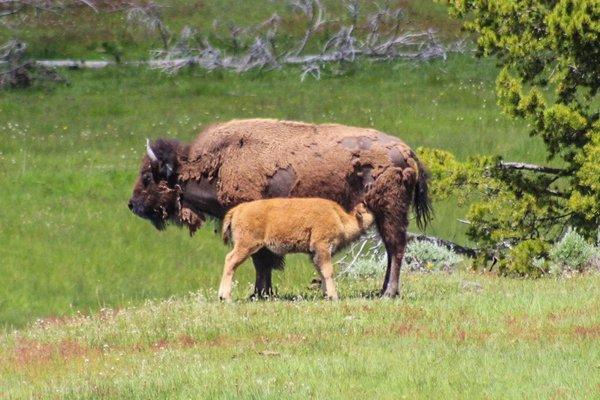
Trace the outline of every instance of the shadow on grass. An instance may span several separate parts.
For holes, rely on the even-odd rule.
[[[310,292],[306,291],[291,293],[293,292],[287,292],[279,293],[276,289],[274,295],[261,297],[253,295],[247,298],[247,301],[277,301],[300,302],[307,301],[305,302],[314,301],[325,300],[323,294],[318,290],[316,289]],[[375,289],[372,290],[356,291],[340,296],[340,300],[353,299],[376,299],[380,298],[380,291]]]

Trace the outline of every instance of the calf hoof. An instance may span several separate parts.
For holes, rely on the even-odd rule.
[[[232,299],[230,295],[223,295],[219,294],[219,300],[226,303],[231,303],[232,301]]]

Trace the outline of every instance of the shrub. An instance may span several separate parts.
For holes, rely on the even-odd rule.
[[[403,263],[403,268],[407,271],[419,272],[450,271],[454,270],[458,265],[464,261],[462,257],[444,247],[429,242],[421,241],[412,241],[407,246]],[[340,274],[346,276],[353,278],[366,278],[379,277],[384,272],[387,261],[385,251],[378,251],[373,247],[363,250],[364,254],[359,254],[351,263],[340,262],[341,266]]]
[[[573,271],[582,271],[587,269],[593,265],[598,263],[600,256],[598,248],[590,244],[578,233],[574,229],[569,229],[562,239],[553,246],[549,254],[549,258],[551,265],[551,271],[554,273],[561,273]]]
[[[408,244],[405,255],[404,263],[406,270],[426,272],[431,271],[450,271],[454,269],[463,261],[462,257],[444,247],[429,242],[421,241],[413,241]]]
[[[500,268],[500,272],[511,275],[515,275],[527,277],[538,277],[548,272],[548,264],[547,260],[549,245],[544,241],[537,239],[532,239],[521,242],[510,250],[505,260],[501,262]]]
[[[343,266],[340,272],[341,275],[356,279],[359,278],[372,278],[379,277],[384,273],[386,262],[387,262],[385,258],[359,257],[351,264]]]

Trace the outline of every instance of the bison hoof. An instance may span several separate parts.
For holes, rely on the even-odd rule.
[[[383,298],[388,298],[390,299],[395,298],[399,296],[399,294],[398,290],[394,290],[386,289],[386,290],[380,293],[380,297]]]
[[[322,280],[319,278],[313,278],[310,283],[308,287],[308,289],[314,290],[317,289],[321,289],[322,285]]]
[[[262,290],[260,291],[256,291],[249,296],[248,300],[254,301],[270,299],[274,297],[274,294],[272,290]]]

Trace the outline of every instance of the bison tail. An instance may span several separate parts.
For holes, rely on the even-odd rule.
[[[223,221],[222,232],[222,240],[223,240],[225,244],[229,244],[231,241],[231,229],[232,211],[230,211],[226,213],[226,214]]]
[[[416,216],[416,222],[419,229],[424,230],[431,220],[433,216],[433,209],[431,203],[431,199],[429,198],[428,187],[429,173],[421,162],[417,160],[418,166],[418,176],[414,192],[413,205]]]

